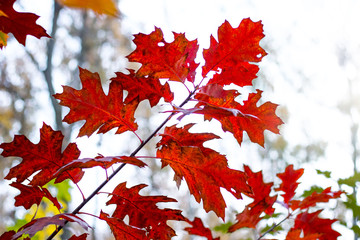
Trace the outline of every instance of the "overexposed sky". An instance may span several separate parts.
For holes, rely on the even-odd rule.
[[[237,27],[242,19],[249,17],[254,21],[262,20],[266,37],[261,43],[269,55],[265,57],[260,65],[262,73],[273,86],[273,91],[267,90],[264,94],[265,99],[287,107],[290,117],[281,131],[291,145],[305,144],[309,141],[324,141],[328,143],[325,157],[316,162],[306,165],[310,168],[315,168],[332,171],[335,178],[343,178],[352,174],[350,138],[350,121],[348,117],[339,111],[337,107],[343,99],[347,99],[349,88],[348,80],[352,80],[354,93],[359,94],[360,77],[359,73],[360,65],[360,1],[354,0],[273,0],[184,0],[180,1],[162,0],[121,0],[119,6],[120,10],[124,15],[122,25],[124,32],[131,34],[135,34],[139,32],[149,33],[154,30],[154,26],[160,27],[170,42],[172,36],[171,31],[186,33],[186,37],[190,40],[197,38],[200,44],[200,49],[209,47],[209,34],[216,34],[217,28],[227,19],[233,27]],[[46,15],[51,5],[51,1],[39,0],[44,8],[32,5],[26,6],[28,11],[32,11],[41,16],[38,22],[49,31]],[[229,152],[229,158],[236,158],[239,154],[247,165],[253,161],[245,153]],[[339,55],[345,56],[347,60],[342,66],[339,61]],[[234,141],[229,140],[229,150],[237,146]],[[39,119],[39,126],[45,119]],[[201,58],[201,51],[197,57]],[[263,80],[258,79],[258,84]]]

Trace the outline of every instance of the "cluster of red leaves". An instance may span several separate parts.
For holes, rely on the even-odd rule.
[[[249,167],[245,166],[245,171],[248,177],[249,184],[252,188],[252,193],[249,195],[254,201],[247,205],[244,210],[236,216],[236,223],[229,227],[229,232],[233,232],[241,228],[257,228],[258,224],[266,215],[271,216],[275,210],[273,206],[276,201],[287,209],[288,213],[285,219],[296,216],[294,222],[294,226],[291,228],[286,237],[287,240],[298,239],[318,239],[322,240],[329,239],[336,239],[340,234],[330,227],[337,220],[323,219],[318,216],[322,210],[310,213],[312,207],[316,206],[316,203],[327,202],[331,199],[339,198],[343,191],[331,191],[330,187],[319,193],[315,192],[311,195],[299,200],[294,198],[296,190],[299,184],[297,181],[303,175],[304,169],[294,170],[293,165],[289,165],[284,172],[276,175],[281,179],[280,187],[273,189],[277,192],[283,192],[281,195],[284,200],[280,201],[277,195],[270,196],[273,187],[273,183],[265,183],[263,180],[262,172],[253,173]]]
[[[195,76],[199,64],[194,61],[199,47],[196,40],[190,41],[186,39],[185,34],[174,33],[174,41],[165,42],[161,29],[157,28],[149,34],[136,34],[134,41],[136,48],[128,57],[129,61],[141,63],[141,67],[137,71],[131,70],[127,73],[116,73],[116,77],[111,78],[108,94],[104,93],[99,75],[80,68],[80,77],[83,89],[77,90],[64,85],[62,93],[53,95],[62,105],[71,109],[63,120],[69,124],[85,120],[78,136],[90,136],[95,133],[105,133],[116,127],[116,135],[130,130],[140,139],[136,132],[138,127],[134,115],[140,101],[148,100],[151,107],[156,106],[162,98],[174,108],[167,120],[180,113],[180,119],[186,115],[194,113],[203,115],[205,120],[216,119],[221,125],[223,130],[232,133],[240,145],[243,140],[243,131],[247,133],[251,141],[264,146],[264,130],[279,133],[278,126],[283,123],[275,113],[277,105],[267,101],[259,106],[262,90],[257,90],[241,103],[235,100],[239,93],[235,90],[224,90],[231,84],[241,87],[251,85],[259,67],[253,63],[259,62],[267,53],[260,47],[259,42],[264,36],[261,22],[254,22],[249,19],[244,19],[237,28],[232,28],[227,21],[218,28],[218,40],[211,36],[209,49],[203,51],[205,63],[202,68],[202,78],[198,82]],[[190,133],[190,128],[195,124],[189,124],[182,127],[172,126],[166,127],[157,146],[156,157],[161,160],[162,168],[169,166],[174,172],[174,179],[179,186],[184,179],[190,192],[198,202],[202,201],[205,211],[213,211],[224,220],[226,204],[220,189],[225,189],[238,199],[245,195],[254,200],[237,217],[237,221],[228,231],[233,232],[243,227],[255,228],[262,219],[264,214],[270,215],[274,213],[274,204],[278,196],[270,196],[273,188],[273,183],[264,183],[261,172],[255,173],[245,166],[243,171],[231,169],[225,156],[214,150],[203,146],[205,142],[220,137],[212,133]],[[22,162],[11,169],[6,179],[17,179],[11,185],[22,191],[16,198],[16,206],[22,206],[27,209],[34,204],[39,205],[43,197],[49,198],[60,211],[60,204],[43,185],[54,179],[56,183],[69,179],[76,183],[80,181],[84,173],[83,169],[98,166],[106,169],[116,163],[131,164],[142,168],[147,165],[133,155],[121,156],[85,158],[79,159],[80,153],[75,143],[71,143],[67,146],[62,146],[63,134],[44,124],[40,131],[40,140],[38,144],[32,144],[25,136],[16,136],[12,142],[0,144],[3,157],[14,156],[22,158]],[[117,185],[111,194],[111,199],[106,203],[116,205],[115,210],[111,215],[101,211],[98,217],[108,223],[116,239],[169,239],[177,234],[167,222],[168,220],[185,221],[192,226],[185,229],[190,234],[202,236],[212,239],[211,231],[204,226],[200,219],[189,220],[178,210],[158,207],[156,203],[176,202],[176,200],[165,196],[142,196],[138,192],[147,186],[143,184],[127,188],[125,182]],[[315,236],[320,239],[333,239],[339,234],[330,228],[333,220],[319,218],[320,211],[311,213],[307,210],[319,202],[326,202],[330,199],[339,197],[342,192],[332,192],[328,189],[321,193],[311,195],[301,201],[293,199],[303,169],[295,170],[290,166],[278,177],[283,181],[276,191],[283,191],[284,205],[291,211],[301,210],[295,219],[295,224],[288,234],[288,239],[293,239],[302,235],[307,239]],[[89,227],[77,215],[61,213],[52,217],[36,218],[16,232],[8,232],[3,234],[0,239],[16,239],[24,234],[33,235],[49,224],[63,226],[66,221],[78,222],[85,230]],[[169,81],[182,82],[190,94],[181,105],[177,106],[173,103],[174,95],[169,86]],[[195,102],[192,108],[185,108],[186,103]],[[84,239],[87,235],[82,235],[71,239]],[[130,217],[128,223],[123,220],[126,216]],[[160,83],[160,79],[166,79],[165,84]],[[128,92],[124,98],[124,91]]]

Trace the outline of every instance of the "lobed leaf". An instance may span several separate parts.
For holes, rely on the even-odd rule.
[[[322,240],[336,240],[339,235],[340,237],[340,234],[336,231],[332,229],[331,224],[338,220],[333,220],[320,218],[317,216],[321,213],[322,209],[312,213],[306,212],[301,213],[297,215],[294,226],[291,230],[297,229],[301,229],[303,233],[304,237],[311,236],[315,234],[321,234],[321,236],[318,236],[317,239]]]
[[[184,82],[186,80],[194,83],[195,77],[195,71],[198,65],[195,63],[195,59],[198,48],[197,40],[190,41],[186,39],[185,34],[174,33],[174,41],[169,43],[164,40],[163,33],[160,28],[155,27],[155,30],[148,35],[140,33],[135,36],[134,42],[136,45],[136,49],[131,54],[127,56],[130,62],[137,62],[142,64],[142,65],[136,74],[141,77],[148,76],[156,78],[165,78],[174,81]]]
[[[185,219],[182,215],[180,210],[168,209],[169,208],[161,209],[158,208],[157,203],[166,202],[176,202],[176,200],[165,196],[140,196],[139,191],[148,185],[142,184],[130,188],[126,188],[126,182],[125,182],[118,185],[111,194],[111,199],[106,204],[108,205],[115,204],[116,208],[112,215],[113,218],[118,218],[121,222],[127,216],[129,216],[129,224],[132,228],[145,229],[148,239],[169,239],[176,235],[174,230],[167,224],[167,220],[176,220],[185,221]]]
[[[29,186],[25,185],[15,182],[14,182],[10,184],[10,186],[17,188],[21,193],[15,197],[15,206],[22,206],[26,209],[30,209],[30,207],[34,204],[39,205],[43,197],[44,197],[48,198],[60,211],[61,207],[61,206],[57,199],[58,198],[53,197],[49,191],[45,188],[44,188],[37,186]]]
[[[40,140],[38,144],[34,144],[28,140],[24,135],[16,135],[11,143],[2,143],[0,146],[4,151],[0,154],[5,157],[14,156],[22,158],[22,162],[14,167],[11,168],[5,179],[11,180],[12,178],[16,178],[16,182],[20,183],[27,179],[35,173],[30,182],[30,185],[37,186],[42,186],[55,178],[55,184],[69,178],[75,183],[79,182],[84,173],[81,169],[76,169],[64,172],[58,175],[54,175],[60,168],[70,162],[74,159],[78,159],[80,152],[75,143],[71,143],[62,151],[62,143],[64,137],[60,131],[55,131],[49,126],[44,123],[40,131]]]
[[[272,215],[274,212],[273,204],[274,204],[277,198],[277,196],[270,196],[270,194],[272,190],[273,184],[272,182],[268,183],[265,183],[263,179],[262,171],[254,173],[248,166],[244,165],[244,169],[247,176],[248,176],[248,180],[247,181],[249,185],[250,185],[252,189],[252,193],[247,195],[250,197],[254,199],[254,201],[247,206],[252,207],[254,207],[260,205],[262,206],[264,212],[268,215]]]
[[[129,69],[129,74],[125,74],[120,72],[116,72],[116,77],[109,79],[116,82],[121,84],[124,90],[128,91],[128,96],[127,94],[126,102],[130,102],[135,99],[139,99],[139,102],[143,100],[149,100],[151,107],[155,107],[163,96],[165,102],[172,102],[174,95],[171,91],[168,83],[166,82],[163,86],[158,79],[151,76],[141,77],[136,74],[134,70]]]
[[[257,104],[263,91],[257,90],[257,93],[251,93],[246,101],[244,101],[242,105],[234,100],[239,95],[237,91],[233,90],[224,90],[220,85],[212,84],[201,88],[199,92],[195,95],[195,99],[198,100],[197,109],[191,111],[194,113],[203,114],[206,120],[217,119],[221,124],[223,130],[231,132],[240,145],[243,140],[243,132],[246,131],[251,141],[257,143],[262,146],[264,146],[264,131],[268,130],[274,133],[279,133],[278,126],[284,123],[282,121],[275,113],[277,105],[270,102],[267,102],[258,107]]]
[[[264,213],[271,215],[273,214],[275,210],[273,206],[277,198],[276,196],[270,196],[272,189],[273,183],[264,183],[262,172],[253,173],[249,167],[245,165],[244,168],[245,172],[248,177],[247,181],[252,190],[252,191],[248,196],[254,199],[253,203],[248,204],[242,212],[236,215],[236,222],[229,228],[229,232],[233,232],[241,228],[247,227],[248,228],[253,228],[255,229],[259,221],[260,221],[264,218],[260,216]]]
[[[309,196],[300,201],[301,200],[293,200],[289,203],[291,203],[291,208],[292,210],[299,209],[304,209],[315,206],[317,203],[322,202],[327,202],[331,199],[339,198],[342,193],[345,193],[342,191],[331,192],[331,187],[328,187],[320,193],[314,192]]]
[[[288,165],[290,166],[287,166],[284,173],[280,173],[276,175],[282,180],[282,182],[279,187],[274,190],[278,191],[282,191],[285,193],[281,195],[284,197],[284,203],[288,205],[289,204],[291,199],[294,197],[296,189],[299,183],[296,181],[303,175],[304,169],[302,169],[294,170],[293,165]]]
[[[202,68],[202,76],[205,77],[211,70],[218,73],[210,80],[209,84],[213,84],[228,85],[232,83],[242,87],[242,86],[251,85],[252,80],[256,78],[256,74],[259,70],[258,66],[250,63],[255,62],[260,62],[261,60],[266,54],[265,50],[259,46],[259,42],[264,36],[261,21],[255,23],[248,18],[247,19],[243,19],[237,28],[232,28],[228,21],[225,21],[218,29],[218,40],[217,42],[213,36],[211,36],[209,49],[204,49],[203,54],[206,63]]]
[[[60,104],[70,108],[70,112],[65,116],[64,121],[70,124],[82,120],[86,120],[85,124],[81,128],[78,137],[85,136],[83,135],[91,136],[98,128],[98,133],[105,133],[114,128],[118,128],[115,134],[119,134],[128,131],[136,132],[135,131],[138,127],[135,121],[134,114],[139,102],[138,98],[126,103],[123,100],[123,90],[122,85],[113,80],[110,84],[108,96],[105,94],[102,88],[101,81],[98,73],[93,73],[85,69],[79,68],[80,72],[80,77],[83,87],[80,91],[67,86],[63,86],[63,93],[54,95],[54,97],[60,100]]]
[[[241,228],[253,228],[255,229],[258,223],[262,218],[259,216],[263,213],[263,209],[261,205],[257,205],[251,208],[246,206],[242,213],[236,215],[236,223],[231,226],[230,225],[229,231],[230,233],[235,231]]]
[[[183,128],[172,131],[185,131],[185,133],[175,136],[176,139],[166,137],[161,140],[161,145],[158,144],[157,157],[161,159],[162,164],[162,168],[168,165],[174,170],[175,174],[174,179],[179,187],[182,179],[185,179],[190,192],[195,198],[197,202],[203,201],[205,211],[213,210],[219,217],[224,218],[226,203],[220,191],[221,187],[233,194],[236,198],[241,199],[241,193],[251,193],[251,190],[246,181],[247,177],[243,172],[228,168],[226,157],[211,149],[205,147],[180,145],[182,143],[192,143],[192,134],[188,132],[188,128]],[[194,140],[198,136],[194,134]],[[201,141],[195,145],[201,145]],[[187,140],[184,136],[188,136]],[[175,129],[175,126],[170,127]]]
[[[7,34],[12,33],[19,43],[25,46],[25,43],[27,35],[31,35],[37,38],[46,37],[50,37],[46,32],[44,28],[36,24],[36,20],[40,17],[32,13],[22,13],[18,12],[13,9],[13,5],[16,0],[1,0],[0,5],[0,32]],[[3,40],[7,38],[2,37]],[[2,43],[0,45],[6,46]]]

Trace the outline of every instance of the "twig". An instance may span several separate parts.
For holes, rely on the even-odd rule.
[[[277,227],[281,225],[285,220],[289,219],[292,215],[290,212],[287,217],[286,217],[278,223],[273,225],[273,226],[260,236],[257,240],[261,240],[261,238],[262,238],[267,234],[271,232]]]
[[[105,180],[85,199],[78,206],[75,210],[73,210],[72,214],[76,214],[102,189],[117,173],[121,171],[121,170],[126,164],[127,163],[123,163]],[[159,125],[157,129],[156,129],[149,135],[147,139],[142,142],[141,143],[130,155],[130,157],[134,157],[164,126],[176,113],[177,112],[173,112]],[[49,240],[53,239],[57,234],[65,225],[69,221],[65,221],[64,225],[59,227],[46,239]],[[195,90],[191,92],[188,96],[179,106],[180,107],[184,106],[191,98],[195,93],[196,89]]]

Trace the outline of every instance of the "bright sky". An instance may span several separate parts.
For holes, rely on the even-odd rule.
[[[328,145],[325,157],[314,163],[310,167],[332,171],[335,178],[343,178],[352,174],[350,139],[350,122],[348,117],[343,115],[336,107],[348,94],[349,89],[348,80],[354,81],[352,90],[359,89],[360,79],[358,69],[360,65],[360,1],[354,0],[292,0],[187,0],[177,1],[155,0],[121,0],[119,7],[124,16],[122,24],[125,32],[132,34],[140,32],[148,33],[154,30],[154,26],[160,27],[168,38],[172,37],[171,31],[180,32],[185,32],[188,39],[198,38],[201,48],[208,48],[210,34],[216,35],[217,28],[227,19],[233,27],[237,27],[242,19],[249,17],[254,21],[262,20],[266,37],[261,43],[269,54],[260,65],[262,72],[273,85],[274,89],[263,94],[266,99],[279,104],[287,106],[290,118],[282,130],[285,137],[295,145],[299,143],[306,144],[310,139],[326,141]],[[347,63],[343,66],[339,64],[339,54],[341,50],[348,59]],[[47,23],[40,18],[38,23],[45,27]],[[229,153],[229,157],[236,157],[240,153]],[[246,158],[245,163],[250,163],[251,159]],[[350,239],[345,235],[342,239]]]
[[[319,169],[331,171],[334,178],[346,178],[354,172],[351,157],[350,134],[350,118],[338,110],[340,103],[349,96],[349,79],[353,82],[352,90],[360,99],[359,90],[360,44],[360,16],[358,12],[360,8],[360,1],[352,0],[339,1],[335,0],[321,0],[317,1],[307,0],[276,0],[272,1],[264,0],[233,0],[220,1],[210,0],[192,0],[174,1],[158,0],[152,1],[142,0],[121,0],[120,8],[126,16],[123,23],[124,28],[130,33],[144,32],[148,33],[154,29],[154,25],[161,28],[171,36],[170,31],[186,32],[188,39],[198,38],[201,48],[207,48],[209,43],[209,34],[216,34],[217,29],[226,19],[236,28],[241,20],[248,17],[255,21],[262,20],[266,37],[262,43],[269,54],[260,65],[262,72],[273,85],[274,91],[267,92],[264,97],[278,104],[287,106],[290,118],[282,130],[282,134],[294,145],[299,144],[306,145],[310,140],[327,142],[326,155],[318,161],[307,165],[309,169]],[[348,60],[344,65],[340,65],[339,56],[345,56]],[[239,153],[229,153],[228,157],[239,157]],[[228,149],[236,149],[236,144],[230,144]],[[340,239],[352,238],[343,231],[344,236]],[[251,162],[246,155],[245,163]]]

